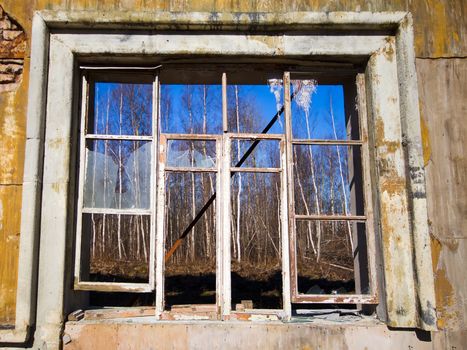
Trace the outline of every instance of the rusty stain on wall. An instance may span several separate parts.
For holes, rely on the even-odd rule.
[[[20,229],[20,217],[24,152],[25,122],[25,109],[27,98],[27,73],[23,73],[27,48],[26,36],[22,27],[0,6],[0,155],[0,291],[0,325],[14,324],[16,287],[17,280],[18,249]]]
[[[426,167],[431,158],[431,148],[429,131],[425,120],[422,114],[420,119],[421,123],[421,130],[422,146],[423,150],[424,166]],[[423,101],[420,101],[420,106],[422,102]]]
[[[418,59],[417,63],[422,119],[422,135],[424,139],[428,206],[432,239],[432,252],[438,313],[439,317],[438,326],[443,329],[465,329],[467,322],[467,308],[464,301],[467,294],[465,275],[467,224],[467,162],[467,151],[465,137],[467,133],[467,126],[465,122],[467,94],[465,83],[467,76],[467,68],[466,59],[456,59],[445,60]]]

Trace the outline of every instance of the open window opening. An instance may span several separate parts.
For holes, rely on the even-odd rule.
[[[164,292],[165,318],[191,317],[214,319],[218,318],[217,305],[217,285],[218,273],[217,269],[218,214],[216,196],[218,181],[220,135],[222,131],[222,87],[220,83],[220,77],[209,71],[171,70],[162,70],[160,76],[160,90],[161,148],[163,153],[165,210],[165,218],[164,239],[165,243]]]
[[[292,305],[296,315],[307,314],[306,310],[328,308],[359,309],[377,302],[374,266],[374,239],[368,141],[364,103],[364,83],[361,75],[356,73],[332,77],[322,74],[290,73],[279,70],[251,70],[169,66],[154,72],[132,74],[125,71],[83,73],[79,188],[76,247],[75,290],[88,291],[89,304],[99,306],[147,306],[142,315],[161,309],[161,317],[167,319],[247,319],[254,314],[281,315]],[[156,267],[156,244],[162,244],[160,262]],[[284,284],[290,276],[290,291]]]
[[[273,72],[258,72],[254,74],[238,71],[226,74],[228,145],[230,149],[230,233],[231,307],[233,313],[249,313],[283,309],[282,256],[282,221],[283,215],[281,207],[285,200],[282,189],[282,180],[284,165],[280,154],[284,152],[284,130],[283,115],[279,112],[283,106],[283,93],[282,76]]]
[[[290,189],[292,238],[291,247],[292,302],[299,304],[306,304],[306,308],[325,309],[351,308],[362,309],[362,304],[376,304],[377,295],[374,277],[374,236],[369,161],[368,138],[366,126],[366,112],[363,108],[364,91],[363,80],[359,74],[337,80],[319,79],[301,74],[291,74],[290,91],[294,98],[291,103],[290,115],[291,141],[288,145],[292,163],[290,170],[293,185]],[[296,305],[297,310],[304,307]]]

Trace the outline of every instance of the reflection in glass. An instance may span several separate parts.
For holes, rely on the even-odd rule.
[[[368,259],[366,245],[365,224],[348,221],[316,221],[296,220],[296,244],[298,283],[298,292],[306,294],[351,294],[355,293],[366,294],[370,292],[369,288]],[[351,250],[354,245],[354,254]]]
[[[188,167],[211,168],[215,168],[216,164],[216,141],[202,141],[180,140],[168,140],[167,153],[167,166],[172,167]]]
[[[360,146],[345,146],[331,145],[327,146],[309,145],[293,145],[294,186],[295,213],[302,215],[318,214],[329,215],[364,215],[364,205],[362,185]]]
[[[94,89],[93,113],[90,113],[87,125],[87,134],[124,135],[148,136],[152,134],[152,84],[101,82],[95,82]]]
[[[161,120],[161,132],[166,133],[201,134],[220,134],[222,131],[222,85],[202,85],[192,84],[188,85],[176,84],[161,84],[161,98],[160,102]]]
[[[275,140],[258,140],[256,145],[253,150],[240,166],[243,167],[252,167],[275,168],[280,167],[280,156],[279,141]],[[231,166],[236,166],[250,148],[255,142],[251,140],[232,140],[231,149]]]
[[[88,261],[89,265],[83,266],[81,270],[82,280],[87,281],[112,282],[147,282],[149,274],[149,253],[150,215],[97,214],[84,213],[82,219],[82,263]]]
[[[149,209],[150,203],[151,159],[151,142],[137,141],[103,140],[87,140],[87,146],[86,173],[84,185],[84,208],[109,208],[128,209],[132,208]]]

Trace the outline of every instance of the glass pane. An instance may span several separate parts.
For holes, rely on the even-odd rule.
[[[232,140],[231,145],[231,166],[242,167],[255,167],[276,168],[280,168],[280,154],[279,141],[275,140],[259,140],[255,141],[249,140]],[[251,153],[246,157],[247,151],[251,151]],[[245,156],[246,158],[242,160]],[[242,164],[238,163],[242,162]]]
[[[231,276],[232,284],[232,306],[233,310],[241,311],[245,308],[274,309],[282,308],[282,287],[280,213],[280,174],[274,173],[234,173],[231,184],[231,217],[232,239],[231,246],[232,268]],[[249,306],[241,305],[243,300],[252,301]]]
[[[271,79],[256,85],[230,85],[227,90],[228,112],[228,125],[229,132],[240,133],[262,133],[281,108],[283,104],[283,89],[282,80],[278,79]],[[280,134],[284,132],[283,123],[283,112],[272,125],[267,133],[272,134]]]
[[[150,209],[151,154],[152,143],[143,141],[97,140],[88,140],[86,144],[87,148],[86,173],[84,187],[84,208],[118,208],[127,209],[131,208]]]
[[[183,304],[215,304],[216,292],[216,234],[215,201],[214,200],[182,241],[176,252],[165,262],[165,297],[166,305]],[[166,215],[165,244],[166,252],[170,251],[175,243],[187,229],[197,215],[215,192],[216,182],[216,173],[166,173]]]
[[[348,221],[314,221],[296,220],[296,240],[298,287],[298,292],[305,294],[369,294],[368,263],[365,230],[365,224]]]
[[[216,167],[216,141],[202,141],[180,140],[168,140],[167,153],[167,166],[174,167],[189,167],[212,168]]]
[[[161,91],[160,109],[161,113],[161,132],[166,133],[201,134],[220,134],[222,131],[222,85],[180,84],[161,84]]]
[[[130,135],[145,136],[152,135],[152,84],[104,82],[97,82],[92,84],[93,88],[92,94],[93,98],[92,102],[93,107],[89,114],[89,119],[87,125],[87,133],[92,134],[125,135]]]
[[[306,80],[291,80],[291,93],[293,97],[291,106],[292,118],[292,128],[293,138],[298,139],[318,139],[341,140],[352,139],[351,133],[354,139],[358,139],[358,132],[351,131],[351,123],[358,131],[358,123],[351,122],[349,118],[357,118],[356,113],[346,113],[344,101],[344,90],[343,85],[318,85],[315,80],[310,79]],[[355,106],[349,106],[349,108],[355,110]]]
[[[91,214],[87,213],[82,215],[82,259],[81,278],[85,281],[112,282],[149,282],[149,259],[150,215],[97,214]]]
[[[294,184],[295,213],[302,215],[318,214],[327,215],[364,215],[364,206],[361,164],[360,146],[342,146],[332,145],[328,146],[306,145],[293,145],[293,154]]]

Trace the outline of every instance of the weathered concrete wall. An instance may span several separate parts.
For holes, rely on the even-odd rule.
[[[466,232],[467,204],[467,187],[465,183],[467,170],[465,124],[467,90],[465,82],[467,49],[466,2],[462,0],[396,0],[392,1],[378,0],[365,1],[359,0],[292,0],[288,1],[272,0],[195,0],[166,0],[160,1],[134,0],[0,0],[0,4],[18,28],[23,28],[25,33],[13,38],[14,33],[7,34],[0,44],[0,74],[11,74],[5,78],[7,86],[0,94],[0,325],[12,324],[14,319],[21,199],[21,190],[24,155],[24,142],[29,60],[28,41],[31,36],[31,20],[34,11],[44,9],[80,10],[199,11],[281,12],[288,11],[386,11],[397,10],[412,11],[414,18],[415,37],[422,120],[426,130],[424,134],[430,221],[433,237],[434,262],[440,327],[455,328],[466,328],[467,316],[467,284],[464,274],[464,266],[467,259]],[[21,65],[24,59],[22,73],[17,64]]]
[[[464,275],[467,258],[467,151],[466,143],[467,127],[466,121],[467,111],[467,59],[445,59],[441,60],[425,59],[417,59],[421,115],[426,124],[425,137],[429,142],[426,146],[425,157],[427,176],[427,192],[434,266],[435,271],[438,309],[442,317],[439,322],[440,327],[467,329],[467,280]]]
[[[194,349],[253,349],[257,350],[270,349],[325,349],[354,350],[375,349],[375,338],[379,350],[407,349],[418,350],[435,350],[434,344],[429,338],[419,337],[414,332],[408,331],[392,332],[384,325],[350,325],[302,323],[298,324],[251,324],[243,322],[227,323],[212,322],[208,324],[178,323],[142,324],[89,323],[67,323],[64,339],[70,342],[64,346],[64,350],[97,349],[169,349],[173,350]],[[438,344],[443,344],[441,338]]]

